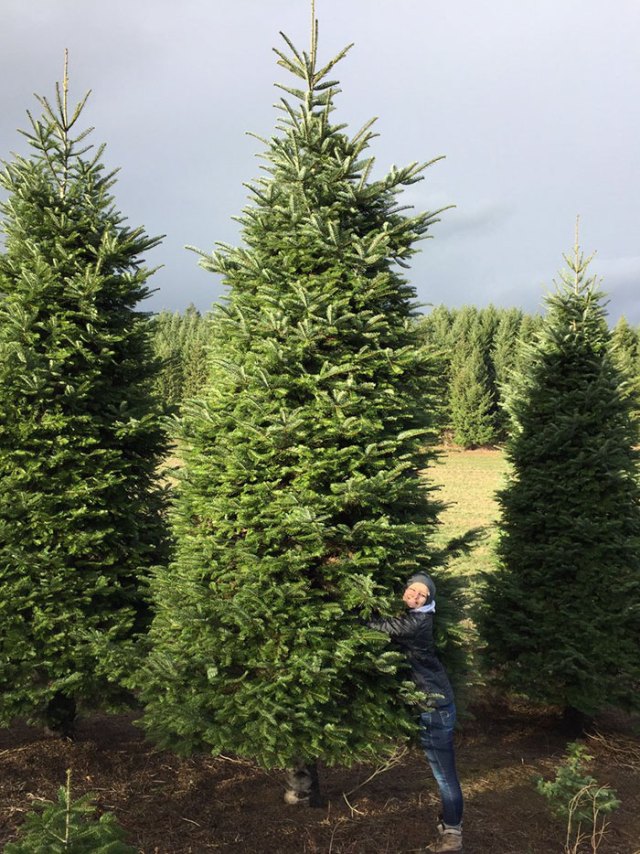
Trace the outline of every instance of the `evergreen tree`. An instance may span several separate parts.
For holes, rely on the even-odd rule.
[[[631,400],[621,387],[621,374],[609,354],[609,334],[597,281],[587,275],[587,264],[577,244],[554,294],[547,299],[548,313],[526,363],[513,384],[509,405],[514,427],[507,454],[514,470],[507,486],[499,495],[502,516],[498,571],[487,579],[486,608],[482,621],[489,661],[512,689],[538,700],[559,704],[566,709],[567,720],[581,721],[608,704],[639,708],[638,687],[640,676],[640,494],[638,482],[638,434],[631,415]]]
[[[489,386],[489,380],[480,340],[475,334],[471,341],[467,342],[465,347],[460,341],[454,357],[451,370],[452,376],[450,392],[451,421],[454,442],[465,448],[479,447],[493,442],[494,432],[492,412],[493,406]]]
[[[481,354],[485,364],[486,380],[486,388],[491,402],[490,411],[493,439],[497,435],[499,419],[499,392],[497,387],[496,372],[493,356],[495,338],[500,321],[500,312],[491,304],[479,311],[479,321],[478,336]]]
[[[163,311],[153,318],[153,335],[154,353],[160,362],[160,366],[155,383],[155,390],[157,395],[169,409],[176,410],[185,399],[197,396],[206,382],[207,370],[208,319],[202,316],[195,306],[190,305],[184,313]]]
[[[166,449],[159,411],[149,391],[153,372],[147,315],[134,308],[149,293],[140,256],[159,241],[125,225],[109,194],[115,179],[101,164],[102,146],[93,154],[85,143],[87,131],[71,136],[87,97],[70,113],[68,108],[66,66],[64,84],[56,88],[56,102],[39,99],[43,112],[26,134],[32,153],[3,166],[0,183],[10,194],[2,206],[5,253],[0,259],[0,617],[0,720],[7,724],[17,714],[34,720],[48,707],[51,723],[68,732],[76,699],[105,704],[118,693],[118,680],[130,671],[135,640],[148,621],[148,606],[141,582],[150,565],[165,557],[166,539],[162,514],[164,498],[155,469]]]
[[[153,318],[152,326],[154,354],[159,362],[159,369],[154,382],[154,392],[168,409],[176,409],[182,401],[185,382],[184,369],[184,343],[182,334],[184,325],[182,317],[179,312],[162,311]]]
[[[621,317],[612,331],[611,340],[611,351],[612,357],[626,380],[627,386],[632,394],[636,409],[638,415],[638,402],[640,398],[640,353],[640,343],[638,333],[627,321],[625,317]]]
[[[523,366],[528,363],[530,356],[530,348],[533,344],[534,346],[543,324],[543,317],[539,314],[525,314],[522,319],[520,326],[512,373],[516,373],[523,370]]]
[[[442,305],[438,305],[429,314],[420,318],[417,323],[418,338],[422,345],[430,348],[439,365],[436,372],[437,387],[433,389],[440,404],[440,416],[441,430],[445,431],[449,429],[451,419],[450,404],[450,382],[452,338],[452,327],[455,315],[455,310],[450,310]]]
[[[516,357],[520,330],[523,319],[523,313],[518,308],[502,310],[496,330],[491,353],[494,370],[498,407],[496,418],[497,435],[502,439],[506,438],[508,431],[508,416],[504,408],[505,390],[516,363]]]
[[[9,843],[3,848],[4,854],[136,854],[136,849],[124,842],[125,834],[113,814],[107,812],[96,818],[96,808],[92,803],[93,796],[89,793],[74,800],[71,793],[71,772],[67,771],[67,785],[59,789],[57,803],[43,802],[38,804],[38,810],[28,813],[21,828],[19,841]]]
[[[430,313],[420,318],[418,324],[420,330],[424,336],[425,340],[437,349],[445,350],[451,344],[451,333],[452,327],[456,313],[456,309],[450,309],[443,305],[438,305],[432,309]]]
[[[372,181],[373,158],[367,155],[371,122],[351,138],[331,120],[336,84],[329,76],[346,49],[322,68],[316,64],[315,28],[310,54],[277,52],[280,64],[297,79],[281,103],[283,117],[276,136],[266,143],[266,176],[251,186],[252,201],[241,218],[245,248],[224,247],[203,261],[205,268],[222,274],[230,288],[227,305],[217,307],[212,322],[212,369],[204,401],[191,405],[184,420],[186,467],[175,514],[176,559],[153,583],[158,609],[151,633],[153,650],[141,681],[147,731],[156,739],[185,751],[203,747],[252,757],[267,767],[320,757],[329,763],[349,763],[372,755],[414,729],[395,676],[400,657],[364,621],[374,608],[389,613],[406,576],[422,568],[430,570],[439,557],[427,545],[441,507],[418,472],[432,459],[436,428],[431,390],[433,363],[427,349],[419,346],[414,319],[414,290],[395,268],[406,265],[436,215],[405,216],[395,202],[401,189],[421,179],[422,166],[413,164]],[[453,608],[443,580],[443,601]]]
[[[518,363],[521,340],[527,341],[533,336],[539,322],[539,317],[525,315],[518,309],[498,309],[491,305],[480,310],[473,305],[451,310],[440,304],[418,321],[418,328],[421,340],[433,349],[440,359],[439,386],[442,408],[443,429],[453,435],[458,432],[458,441],[469,447],[507,438],[508,417],[504,409],[503,393],[509,376]]]
[[[491,305],[479,310],[478,314],[479,326],[479,333],[482,350],[488,369],[493,373],[493,365],[491,355],[493,349],[495,337],[499,326],[502,311]]]
[[[620,361],[625,371],[630,366],[634,364],[637,358],[640,344],[637,330],[630,325],[624,316],[621,316],[613,329],[611,336],[611,346],[614,351],[619,351]]]
[[[451,341],[455,350],[459,342],[468,342],[477,331],[480,321],[479,309],[476,306],[466,305],[452,313]]]
[[[507,383],[509,375],[515,364],[515,355],[521,327],[524,319],[523,312],[515,307],[501,312],[492,347],[492,357],[497,383],[503,385]]]
[[[198,396],[206,383],[208,372],[208,355],[209,321],[207,316],[202,316],[192,304],[186,310],[184,320],[185,328],[182,360],[183,358],[183,367],[184,383],[182,391],[182,399],[188,399]]]

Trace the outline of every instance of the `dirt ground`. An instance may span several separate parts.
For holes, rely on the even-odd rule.
[[[439,805],[426,763],[418,749],[409,751],[392,767],[368,779],[376,769],[369,766],[321,771],[327,807],[311,808],[283,804],[283,774],[262,771],[232,757],[200,756],[184,759],[150,745],[129,716],[94,716],[81,720],[75,742],[57,740],[21,724],[0,732],[0,846],[11,840],[35,799],[52,798],[71,767],[76,796],[92,790],[99,809],[112,811],[127,831],[128,841],[144,854],[196,854],[213,851],[272,854],[418,854],[431,839]],[[466,800],[465,854],[552,854],[564,851],[563,823],[549,817],[546,801],[536,793],[533,780],[538,774],[549,778],[565,752],[567,738],[558,732],[554,716],[519,704],[504,705],[486,701],[473,707],[474,718],[465,722],[457,737],[460,776]],[[614,786],[623,804],[613,815],[598,854],[640,854],[640,739],[637,723],[618,716],[599,719],[597,734],[587,739],[588,749],[596,757],[591,771],[599,783]],[[579,850],[592,852],[591,844]]]

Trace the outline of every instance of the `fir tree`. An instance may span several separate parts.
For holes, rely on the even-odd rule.
[[[429,314],[420,318],[417,324],[417,329],[420,342],[426,347],[431,349],[439,364],[437,371],[437,386],[434,390],[440,403],[440,413],[441,431],[449,430],[451,421],[450,398],[452,335],[452,326],[455,315],[455,310],[450,310],[441,304],[432,310]]]
[[[280,63],[296,80],[280,104],[283,114],[277,133],[266,145],[266,176],[250,186],[251,203],[242,216],[244,248],[225,246],[202,262],[207,269],[222,274],[230,290],[226,306],[218,306],[212,321],[212,367],[204,401],[191,406],[185,418],[186,467],[175,514],[177,551],[174,563],[153,581],[158,611],[151,632],[154,648],[140,683],[146,705],[145,724],[152,737],[185,751],[202,748],[252,757],[266,766],[286,766],[301,758],[344,764],[372,755],[414,729],[395,675],[400,658],[364,621],[374,608],[388,614],[405,577],[439,559],[428,543],[440,506],[419,474],[431,458],[436,429],[431,391],[433,363],[428,350],[419,346],[414,317],[414,290],[397,271],[415,254],[414,244],[437,218],[432,214],[404,215],[396,202],[401,189],[421,179],[422,166],[413,164],[372,180],[371,121],[351,138],[331,120],[336,86],[330,75],[347,48],[322,68],[317,64],[315,30],[310,53],[276,51]],[[444,581],[441,598],[453,609]]]
[[[621,364],[624,370],[628,370],[636,361],[640,344],[638,333],[628,322],[624,316],[621,316],[613,329],[611,336],[611,346],[614,351],[619,351],[619,356]]]
[[[638,369],[640,365],[640,345],[638,333],[627,321],[625,317],[621,317],[614,328],[611,335],[611,349],[612,357],[626,380],[627,386],[632,394],[636,407],[636,414],[638,414],[638,402],[640,398],[640,373]]]
[[[480,321],[480,315],[479,310],[476,306],[466,305],[451,313],[452,319],[451,338],[454,349],[460,341],[465,342],[470,340],[473,334],[477,331]]]
[[[517,373],[523,371],[523,366],[527,364],[530,357],[530,347],[535,344],[543,323],[543,317],[539,314],[525,314],[522,319],[520,326],[517,344],[515,350],[515,355],[512,373]]]
[[[429,314],[419,318],[419,328],[428,343],[440,350],[444,350],[451,346],[451,332],[456,312],[455,309],[449,309],[443,305],[437,305]]]
[[[93,796],[89,793],[77,799],[72,799],[71,786],[71,772],[67,771],[66,786],[59,788],[57,803],[44,802],[38,805],[39,810],[28,813],[20,830],[20,840],[5,845],[4,854],[136,854],[136,849],[123,842],[125,834],[113,814],[107,812],[96,818],[96,808],[92,803]]]
[[[184,313],[163,311],[153,318],[153,334],[154,352],[160,362],[160,369],[156,377],[155,388],[157,394],[167,407],[176,410],[185,399],[197,396],[204,385],[207,377],[208,317],[202,317],[194,305],[190,305]]]
[[[199,395],[206,382],[208,373],[208,358],[209,320],[207,316],[202,316],[192,304],[185,311],[184,322],[185,328],[182,360],[183,364],[184,385],[182,391],[182,399],[189,399]]]
[[[492,304],[480,310],[478,335],[481,353],[485,364],[486,380],[486,388],[490,398],[490,412],[492,428],[492,439],[497,435],[499,419],[499,392],[497,387],[496,372],[493,356],[496,335],[500,320],[500,313]]]
[[[494,368],[491,356],[498,327],[500,323],[501,311],[490,305],[479,310],[478,315],[479,326],[478,333],[483,355],[492,379],[493,379]]]
[[[501,311],[492,346],[492,357],[497,383],[503,385],[507,383],[509,375],[515,364],[515,355],[521,326],[524,319],[523,311],[515,308]]]
[[[166,448],[159,412],[149,392],[153,372],[147,316],[134,308],[149,292],[145,282],[150,274],[139,257],[159,242],[126,225],[112,203],[113,173],[106,173],[100,161],[103,147],[92,153],[85,139],[88,131],[71,136],[87,98],[69,112],[66,75],[53,103],[39,97],[43,112],[26,134],[32,153],[3,166],[0,183],[10,194],[2,206],[5,252],[0,261],[0,606],[0,720],[6,723],[18,714],[34,720],[48,707],[51,723],[68,732],[77,699],[105,704],[119,692],[118,680],[131,669],[134,640],[149,620],[140,577],[166,553],[162,494],[155,469]]]
[[[454,441],[463,447],[470,448],[488,444],[493,441],[495,434],[493,423],[493,403],[490,391],[490,383],[479,330],[476,326],[470,334],[470,338],[459,340],[452,361],[450,395],[451,423]]]
[[[498,571],[487,579],[486,611],[482,621],[489,661],[511,688],[532,698],[563,706],[567,719],[579,723],[608,704],[639,708],[638,687],[640,677],[640,494],[638,482],[638,434],[631,415],[632,403],[621,385],[622,376],[611,357],[602,295],[577,244],[554,294],[547,298],[548,311],[536,342],[528,348],[528,361],[513,383],[509,405],[514,427],[507,453],[514,469],[508,485],[499,495],[502,516]]]
[[[523,314],[518,308],[504,310],[501,314],[496,330],[492,346],[491,356],[494,368],[498,407],[496,418],[497,435],[502,439],[506,438],[508,431],[508,415],[504,408],[505,390],[515,365],[520,328],[523,321]]]
[[[168,409],[176,409],[182,401],[185,381],[184,372],[184,360],[183,319],[179,312],[162,311],[153,318],[152,324],[154,353],[159,362],[159,369],[154,384],[155,393]]]

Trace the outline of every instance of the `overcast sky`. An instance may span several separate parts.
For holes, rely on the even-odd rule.
[[[513,306],[536,312],[573,242],[576,215],[580,215],[581,244],[587,253],[597,252],[591,267],[608,295],[611,322],[622,314],[640,324],[640,3],[636,0],[483,0],[316,0],[320,60],[329,59],[348,42],[356,45],[335,71],[342,87],[334,117],[355,133],[366,120],[376,115],[379,137],[371,143],[378,170],[445,155],[403,198],[421,211],[455,204],[434,227],[408,274],[422,303]],[[245,132],[271,136],[277,118],[275,81],[288,82],[271,49],[282,46],[281,29],[302,49],[308,48],[311,0],[0,0],[0,158],[25,149],[16,128],[26,127],[26,109],[38,109],[32,93],[51,95],[62,74],[64,48],[70,51],[70,95],[74,100],[92,88],[84,123],[95,126],[93,142],[106,142],[105,164],[122,167],[115,191],[117,206],[133,224],[166,238],[147,260],[163,267],[150,281],[157,291],[145,304],[151,310],[182,310],[191,302],[206,311],[224,292],[219,278],[200,269],[187,243],[209,252],[217,241],[239,242],[238,225],[232,220],[247,202],[243,183],[258,176],[260,143]]]

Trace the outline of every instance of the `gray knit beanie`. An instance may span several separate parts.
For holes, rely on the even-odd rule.
[[[428,588],[431,600],[435,600],[436,592],[436,586],[431,577],[424,573],[417,573],[408,579],[406,583],[405,588],[410,586],[411,584],[418,583],[424,584]]]

